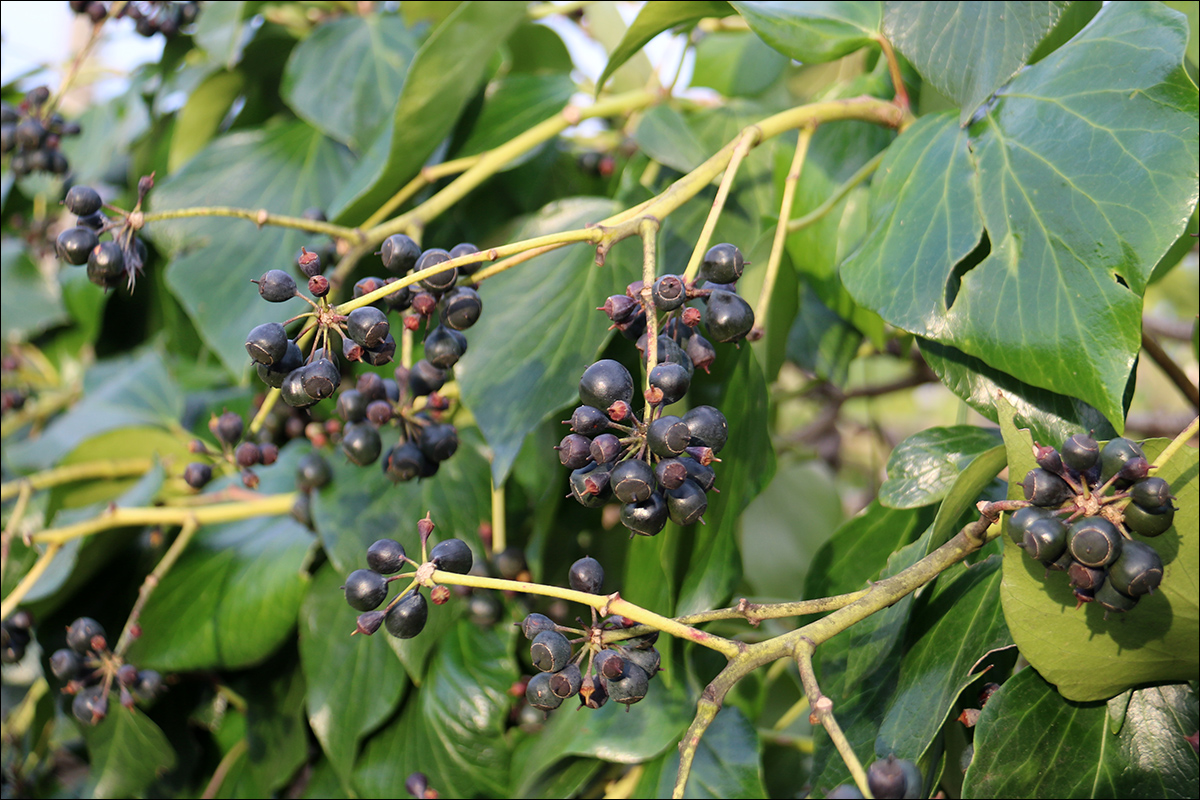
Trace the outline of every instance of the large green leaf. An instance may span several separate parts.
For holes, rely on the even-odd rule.
[[[447,538],[462,538],[482,555],[478,532],[479,523],[489,520],[491,515],[487,462],[468,440],[462,443],[453,457],[442,463],[436,476],[430,479],[396,484],[387,477],[378,464],[362,467],[353,464],[339,454],[329,457],[334,479],[311,499],[313,519],[327,555],[342,576],[365,566],[366,550],[377,539],[390,538],[400,542],[415,560],[421,551],[416,522],[429,513],[435,524],[434,542]],[[396,435],[385,438],[386,448],[395,443]]]
[[[1178,507],[1173,528],[1149,541],[1165,562],[1161,587],[1125,614],[1108,614],[1094,601],[1079,609],[1065,572],[1049,573],[1004,535],[1004,577],[1001,594],[1006,620],[1021,653],[1068,699],[1083,701],[1107,699],[1130,687],[1150,682],[1200,679],[1200,609],[1196,589],[1200,572],[1200,535],[1198,519],[1200,496],[1196,449],[1183,447],[1155,473],[1170,482]],[[1030,435],[1002,417],[1002,429],[1009,454],[1010,496],[1021,498],[1020,479],[1035,466]],[[1143,445],[1148,459],[1154,460],[1167,442],[1153,439]]]
[[[184,398],[164,365],[161,353],[151,348],[134,357],[126,357],[98,363],[84,376],[84,399],[65,414],[55,419],[37,438],[6,446],[5,456],[7,468],[44,469],[55,464],[86,440],[106,431],[138,426],[167,426],[176,422],[183,409]]]
[[[470,409],[493,452],[492,473],[494,483],[502,483],[528,434],[552,411],[578,402],[578,380],[608,336],[605,316],[596,309],[608,295],[623,293],[625,286],[640,276],[640,249],[633,239],[610,252],[603,268],[594,264],[594,248],[577,244],[541,255],[486,282],[480,291],[487,310],[471,331],[472,345],[456,367],[463,403]],[[520,240],[583,227],[615,213],[617,206],[611,201],[592,198],[576,198],[557,202],[543,209],[512,238]]]
[[[987,365],[979,359],[967,355],[956,348],[926,339],[918,339],[918,346],[925,361],[947,387],[981,414],[995,422],[999,420],[997,406],[1001,397],[1015,408],[1019,425],[1029,427],[1039,441],[1060,442],[1082,429],[1104,439],[1117,435],[1113,425],[1093,407],[1079,399],[1032,386]]]
[[[719,0],[667,0],[644,4],[633,22],[625,32],[621,40],[613,49],[606,66],[596,84],[596,95],[600,92],[611,75],[656,36],[664,31],[677,26],[690,26],[707,17],[723,18],[734,13],[729,3]]]
[[[887,467],[888,477],[880,487],[879,500],[885,506],[895,508],[908,508],[935,503],[944,497],[964,467],[981,453],[995,446],[1001,441],[997,430],[963,425],[957,426],[931,428],[913,435],[896,446],[889,457]]]
[[[1071,42],[1022,72],[968,134],[949,115],[921,118],[892,145],[873,186],[872,233],[862,248],[843,265],[843,279],[856,298],[899,327],[952,346],[1025,383],[1083,399],[1120,428],[1127,379],[1140,345],[1141,296],[1154,265],[1182,231],[1197,197],[1197,94],[1179,65],[1187,31],[1180,19],[1159,4],[1110,4]]]
[[[175,766],[176,754],[164,732],[140,710],[123,708],[110,697],[109,713],[98,726],[84,728],[90,759],[90,768],[87,774],[88,795],[97,798],[123,798],[145,796],[152,783]]]
[[[50,328],[68,321],[68,315],[55,285],[47,281],[29,257],[23,244],[18,240],[5,237],[0,245],[0,279],[3,283],[4,291],[0,296],[0,334],[6,342],[15,339],[28,339]]]
[[[1119,736],[1110,732],[1107,711],[1105,703],[1076,703],[1065,700],[1033,669],[1025,669],[1009,680],[989,699],[976,726],[974,757],[965,775],[963,798],[1056,797],[1089,798],[1194,798],[1200,773],[1196,751],[1185,737],[1195,734],[1200,719],[1196,695],[1188,685],[1168,685],[1136,690],[1132,695]]]
[[[252,328],[266,321],[281,321],[309,308],[299,298],[277,305],[265,302],[250,282],[270,269],[289,270],[294,253],[313,238],[301,232],[276,228],[257,229],[252,222],[219,217],[208,217],[153,223],[148,229],[158,245],[171,254],[166,283],[182,304],[203,339],[234,376],[246,374],[245,336]],[[350,153],[304,122],[296,122],[219,137],[191,159],[183,170],[171,176],[153,193],[154,211],[196,206],[225,205],[296,215],[311,207],[326,208],[350,164]]]
[[[71,178],[75,184],[91,184],[110,181],[113,172],[122,177],[129,171],[130,153],[136,140],[150,128],[151,118],[142,95],[142,87],[135,82],[127,91],[105,102],[93,105],[76,120],[82,129],[80,135],[63,137],[60,148],[71,164]]]
[[[216,797],[243,798],[272,796],[290,782],[308,756],[308,734],[304,713],[305,681],[293,650],[284,652],[249,673],[244,673],[232,681],[232,688],[248,700],[244,718],[232,720],[231,733],[240,727],[247,747],[244,755],[234,762]]]
[[[360,165],[347,179],[343,190],[332,205],[338,221],[348,225],[360,222],[416,173],[450,131],[465,106],[475,95],[480,83],[486,76],[492,55],[508,35],[525,17],[525,8],[519,4],[484,2],[463,2],[439,25],[416,53],[405,78],[391,121]]]
[[[657,161],[679,172],[685,173],[694,169],[706,160],[708,153],[689,128],[687,121],[679,111],[667,105],[660,105],[648,109],[642,116],[634,133],[634,139],[641,150]]]
[[[706,731],[698,746],[683,797],[688,798],[761,798],[766,796],[757,730],[737,707],[729,707],[722,710]],[[672,753],[668,757],[660,775],[657,797],[670,797],[676,781],[680,758],[678,753]]]
[[[550,715],[546,725],[519,745],[513,755],[513,796],[527,797],[530,790],[544,781],[546,771],[570,757],[598,758],[613,763],[629,764],[643,762],[663,752],[676,743],[689,724],[693,711],[677,682],[670,690],[659,681],[655,681],[645,702],[628,713],[618,703],[609,703],[600,709],[576,711],[577,702],[570,700]]]
[[[399,796],[408,775],[419,770],[429,775],[431,786],[445,796],[509,796],[509,764],[512,752],[503,733],[513,699],[506,693],[518,675],[508,652],[513,629],[503,634],[462,621],[441,640],[436,656],[431,663],[427,681],[406,706],[400,717],[371,739],[356,765],[355,782],[362,796],[392,798]]]
[[[1012,645],[998,600],[1001,573],[999,557],[994,555],[972,566],[958,565],[939,576],[933,595],[911,621],[908,638],[911,643],[900,666],[900,677],[895,696],[881,723],[875,753],[881,756],[894,753],[898,758],[919,759],[937,736],[961,692],[980,676],[971,671],[988,652]]]
[[[819,63],[833,60],[866,46],[879,34],[882,17],[882,4],[873,0],[830,0],[819,2],[750,2],[735,0],[730,3],[743,17],[754,32],[773,48],[793,59],[806,63]]]
[[[885,34],[928,83],[945,96],[955,101],[961,109],[960,122],[965,125],[977,108],[1026,64],[1039,44],[1055,26],[1070,4],[1057,0],[1053,2],[885,2],[883,29]]]
[[[705,524],[679,530],[688,564],[675,612],[679,614],[696,613],[722,604],[730,595],[742,574],[737,537],[740,516],[747,505],[771,480],[775,472],[775,458],[768,428],[768,400],[765,379],[751,348],[743,346],[736,351],[722,351],[718,357],[726,391],[717,405],[729,422],[729,442],[721,452],[721,462],[715,466],[717,493],[709,492]]]
[[[769,89],[783,73],[788,60],[775,50],[767,46],[756,36],[741,32],[715,32],[704,35],[696,45],[696,63],[690,85],[710,87],[728,97],[758,95]]]
[[[193,669],[240,668],[260,663],[290,636],[310,581],[303,571],[314,543],[313,533],[290,517],[260,517],[202,528],[147,602],[140,619],[144,634],[130,648],[130,659],[140,666],[173,671]],[[257,470],[263,493],[286,491],[293,487],[300,448],[286,447],[275,465]]]
[[[554,73],[548,74],[512,74],[488,86],[487,99],[466,140],[455,152],[455,158],[480,154],[503,144],[528,129],[562,111],[575,91],[575,84],[567,74]],[[511,168],[533,157],[537,152],[536,148],[506,165]]]
[[[864,337],[855,327],[835,313],[824,303],[809,284],[803,282],[799,289],[799,308],[790,329],[786,345],[787,359],[798,366],[841,389],[845,389],[849,376],[850,365],[856,355]]]
[[[330,565],[326,565],[316,573],[300,611],[299,647],[307,688],[306,704],[309,723],[335,771],[347,785],[351,785],[353,766],[360,741],[393,713],[407,683],[405,672],[397,663],[383,632],[370,636],[351,636],[355,612],[349,608],[340,589],[344,578]]]
[[[419,45],[417,38],[408,30],[399,14],[377,14],[351,15],[331,20],[319,26],[292,51],[284,72],[281,94],[290,107],[301,117],[328,136],[360,152],[372,142],[392,113],[407,72]]]

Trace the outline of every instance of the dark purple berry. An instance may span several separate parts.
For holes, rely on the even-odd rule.
[[[744,268],[744,262],[742,254],[736,246],[726,243],[715,245],[708,250],[700,267],[699,276],[703,280],[721,284],[731,284],[736,282],[742,275]]]
[[[388,583],[386,578],[377,572],[367,569],[358,569],[349,575],[343,588],[347,602],[352,607],[360,611],[370,611],[375,609],[386,599],[388,591]]]
[[[297,291],[295,281],[288,273],[282,270],[273,269],[262,275],[258,280],[253,282],[257,284],[260,295],[269,302],[284,302],[295,296]]]
[[[569,571],[569,584],[573,590],[593,594],[600,594],[604,578],[604,569],[597,560],[590,557],[584,557],[573,563]]]

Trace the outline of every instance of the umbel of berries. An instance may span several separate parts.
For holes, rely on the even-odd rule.
[[[521,624],[522,631],[530,643],[530,660],[538,672],[528,681],[525,697],[531,706],[546,712],[556,709],[567,699],[578,696],[582,707],[599,708],[611,700],[630,706],[646,697],[650,681],[660,669],[660,656],[653,646],[657,638],[657,631],[638,637],[623,637],[621,632],[634,624],[623,618],[611,618],[601,621],[592,607],[592,625],[582,629],[560,626],[540,613],[529,614]],[[575,562],[568,573],[572,590],[594,594],[601,592],[605,572],[599,562],[587,556]]]
[[[56,651],[49,658],[51,672],[57,680],[64,684],[63,694],[73,695],[72,712],[80,723],[91,726],[100,723],[110,712],[110,692],[116,692],[118,704],[131,709],[136,702],[153,700],[164,688],[162,676],[156,670],[140,670],[109,649],[106,633],[100,623],[90,617],[82,617],[73,621],[66,631],[67,647]]]
[[[665,402],[675,402],[687,389],[677,386],[686,374],[664,376],[656,386],[652,369],[650,385],[658,404],[648,401],[641,419],[633,411],[634,382],[628,370],[619,362],[606,359],[589,366],[579,382],[580,405],[568,420],[572,430],[557,447],[561,463],[570,470],[570,495],[586,507],[596,507],[614,499],[621,504],[620,521],[632,534],[652,536],[660,532],[669,520],[684,526],[698,522],[707,509],[707,494],[714,486],[711,462],[727,441],[728,425],[720,411],[710,406],[697,406],[681,416],[664,413]],[[674,363],[660,365],[682,368]]]
[[[424,629],[428,618],[428,604],[417,578],[426,570],[439,570],[463,574],[470,572],[474,559],[468,545],[460,539],[452,538],[441,542],[428,551],[428,560],[422,564],[410,559],[400,543],[390,539],[380,539],[373,543],[366,551],[367,568],[352,571],[342,588],[347,602],[351,607],[360,612],[354,633],[372,635],[382,626],[394,637],[404,639],[413,638]],[[417,523],[423,559],[428,539],[435,528],[428,516]],[[383,607],[388,596],[390,582],[409,578],[408,586]],[[401,572],[407,564],[418,571],[410,573]],[[441,602],[435,593],[434,602]]]
[[[1157,589],[1163,578],[1163,562],[1155,548],[1136,537],[1152,538],[1163,534],[1173,526],[1175,508],[1169,484],[1162,478],[1148,474],[1153,470],[1139,444],[1124,438],[1113,439],[1102,446],[1088,435],[1078,433],[1065,441],[1060,450],[1036,444],[1034,452],[1038,467],[1026,473],[1021,485],[1029,507],[1018,510],[1009,520],[1009,534],[1013,542],[1049,570],[1064,571],[1079,603],[1098,602],[1107,612],[1126,612],[1135,607],[1141,597]]]

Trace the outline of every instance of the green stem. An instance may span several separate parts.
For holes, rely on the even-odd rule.
[[[1158,455],[1151,469],[1155,471],[1168,462],[1178,450],[1182,448],[1191,438],[1195,437],[1200,429],[1200,417],[1197,417]]]
[[[492,519],[491,523],[492,529],[492,554],[497,555],[503,552],[507,547],[505,481],[498,486],[492,485],[491,499]]]
[[[793,233],[814,224],[823,218],[855,188],[876,170],[886,154],[885,150],[879,152],[861,167],[830,196],[816,208],[804,215],[788,223],[788,232]]]
[[[271,213],[264,209],[249,209],[220,206],[194,207],[147,212],[142,215],[143,223],[175,219],[202,217],[229,217],[248,220],[255,223],[258,227],[271,226],[301,230],[325,235],[358,243],[364,241],[363,233],[359,230],[327,222]]]
[[[154,461],[149,458],[131,458],[93,461],[58,467],[4,483],[0,488],[0,500],[7,500],[18,493],[24,486],[28,486],[34,491],[79,481],[101,479],[113,479],[141,475],[152,468]]]
[[[114,651],[115,655],[122,656],[135,639],[132,632],[145,604],[162,579],[176,562],[200,527],[194,515],[182,525],[180,532],[154,569],[145,579],[140,587],[138,596],[121,633]]]
[[[32,541],[39,543],[62,544],[72,539],[91,535],[110,529],[150,525],[179,526],[194,518],[197,524],[202,525],[230,522],[260,516],[282,515],[289,512],[295,500],[295,494],[291,492],[266,496],[258,500],[227,503],[197,508],[153,507],[113,508],[96,517],[79,523],[42,531],[32,536]]]
[[[606,596],[586,593],[564,588],[522,581],[514,581],[471,575],[466,575],[437,570],[432,573],[432,583],[454,585],[555,597],[595,608],[603,615],[616,614],[651,627],[673,636],[700,644],[732,658],[745,650],[745,645],[700,630],[672,619],[657,614],[620,598],[619,593]]]
[[[0,602],[0,619],[7,619],[17,608],[22,600],[49,566],[61,547],[61,543],[51,543],[39,556],[35,563],[9,595]]]
[[[639,234],[643,241],[643,260],[641,302],[646,318],[646,356],[644,392],[648,393],[650,388],[649,375],[657,364],[658,353],[657,348],[658,328],[657,309],[653,299],[652,287],[656,279],[656,239],[659,228],[659,222],[652,217],[643,217],[639,226]]]
[[[791,166],[785,180],[779,218],[775,230],[772,247],[768,260],[767,269],[757,305],[755,329],[750,333],[751,339],[761,338],[765,328],[771,298],[785,249],[788,232],[788,224],[798,182],[815,128],[807,126],[799,131],[798,139]]]
[[[726,148],[732,147],[728,161],[711,208],[683,275],[685,281],[689,282],[694,280],[707,249],[717,222],[722,212],[734,179],[742,161],[757,142],[758,132],[747,128]]]
[[[873,797],[867,782],[866,772],[832,712],[834,703],[820,692],[812,662],[812,656],[816,646],[811,640],[802,637],[797,643],[795,656],[804,689],[812,707],[810,719],[814,724],[819,722],[826,730],[847,767],[864,799]]]

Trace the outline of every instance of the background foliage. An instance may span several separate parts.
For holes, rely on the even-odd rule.
[[[247,281],[333,242],[312,231],[214,215],[152,221],[144,230],[152,255],[135,291],[103,292],[53,257],[53,238],[72,222],[59,204],[68,183],[92,184],[116,205],[133,206],[138,176],[156,174],[150,214],[210,205],[297,217],[311,207],[371,239],[338,243],[330,274],[343,287],[378,271],[380,232],[418,231],[425,246],[495,246],[586,227],[660,195],[735,140],[742,130],[804,103],[894,97],[907,115],[896,131],[862,115],[815,128],[799,175],[790,175],[798,123],[756,144],[739,168],[711,240],[738,243],[750,264],[738,290],[755,306],[761,339],[721,349],[711,375],[696,373],[690,402],[717,404],[731,425],[705,524],[628,542],[614,516],[564,502],[566,478],[553,453],[585,367],[601,356],[637,363],[596,307],[642,275],[638,242],[617,243],[598,267],[594,246],[561,247],[482,282],[485,312],[455,373],[461,450],[434,478],[400,486],[327,448],[335,480],[311,497],[311,528],[280,512],[203,526],[146,604],[130,660],[170,675],[170,689],[153,707],[114,711],[95,729],[78,727],[45,664],[71,619],[87,614],[117,631],[176,529],[169,524],[117,528],[67,541],[22,600],[35,617],[37,646],[4,672],[4,787],[15,795],[396,796],[410,772],[423,771],[442,796],[669,795],[699,693],[723,666],[717,653],[661,638],[665,671],[639,708],[533,714],[509,690],[532,667],[514,626],[532,607],[571,620],[581,609],[530,596],[501,595],[498,621],[483,625],[461,597],[433,611],[429,630],[412,640],[357,636],[339,587],[372,541],[386,535],[418,550],[415,522],[426,513],[486,562],[498,528],[521,550],[534,581],[563,586],[567,565],[586,553],[606,565],[606,590],[665,616],[852,592],[913,565],[977,517],[976,501],[1018,497],[1034,441],[1056,444],[1077,431],[1145,438],[1152,458],[1196,415],[1197,44],[1195,3],[652,2],[623,18],[616,3],[212,3],[114,98],[78,107],[86,79],[67,97],[84,132],[61,143],[73,169],[68,182],[40,174],[17,179],[5,160],[2,191],[4,386],[25,400],[3,419],[4,485],[58,466],[151,459],[114,479],[66,483],[5,505],[3,595],[9,598],[56,530],[120,509],[179,501],[187,446],[222,409],[252,417],[263,390],[243,356],[245,331],[304,310],[300,300],[267,308]],[[925,796],[1196,797],[1200,627],[1196,449],[1185,446],[1160,466],[1179,500],[1175,527],[1155,541],[1169,567],[1161,591],[1124,617],[1076,607],[1063,574],[1045,576],[1004,537],[816,649],[816,675],[859,759],[912,758],[926,777]],[[821,796],[850,776],[822,727],[810,725],[797,666],[786,658],[739,681],[699,746],[686,792],[695,797]],[[660,220],[658,272],[684,272],[718,190],[712,181]],[[644,48],[665,30],[687,37],[692,90],[671,92],[675,65],[652,66]],[[297,461],[315,445],[298,436],[261,475],[260,496],[291,498]],[[755,643],[813,619],[712,623],[712,632]],[[604,49],[606,65],[595,82],[572,63],[573,36]],[[1001,684],[971,728],[958,720],[989,680]],[[284,416],[275,416],[261,435],[286,442]],[[3,86],[4,100],[16,103],[31,84]]]

